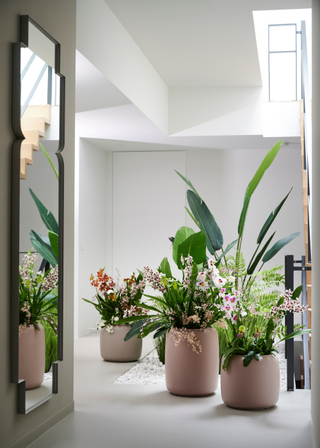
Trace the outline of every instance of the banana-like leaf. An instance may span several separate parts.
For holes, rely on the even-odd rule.
[[[170,265],[168,260],[166,256],[161,262],[159,269],[161,273],[165,274],[166,278],[172,278],[172,274]]]
[[[249,184],[246,190],[243,207],[240,217],[238,227],[238,232],[240,239],[243,235],[244,227],[247,213],[251,197],[253,193],[259,184],[266,170],[269,168],[277,154],[281,146],[282,141],[281,140],[275,144],[271,149],[265,157],[259,167]]]
[[[264,256],[262,260],[264,263],[268,261],[272,258],[286,245],[294,239],[301,233],[299,232],[292,234],[287,237],[285,237],[280,240],[276,243],[274,245]]]
[[[192,191],[188,189],[187,193],[187,197],[190,208],[195,218],[198,223],[200,228],[205,235],[208,249],[211,254],[214,255],[216,251],[221,249],[223,245],[223,238],[222,233],[219,227],[210,211],[204,202]]]
[[[33,238],[31,238],[31,242],[36,251],[46,260],[54,267],[58,264],[57,260],[52,251],[50,246],[47,245],[37,239]]]
[[[182,263],[181,262],[178,258],[178,248],[180,244],[184,241],[191,235],[195,233],[193,229],[189,227],[183,226],[176,233],[173,244],[173,254],[172,254],[174,262],[178,265]]]
[[[200,196],[190,181],[187,179],[181,174],[177,171],[175,169],[175,171],[187,184],[194,192],[201,200],[201,198]]]
[[[49,231],[48,234],[49,234],[49,238],[52,251],[56,258],[58,259],[59,253],[59,235],[51,231]]]
[[[262,162],[248,186],[248,196],[251,197],[261,180],[265,172],[270,166],[275,158],[277,154],[280,149],[282,142],[282,140],[279,140],[271,149],[267,154],[263,160]]]
[[[217,263],[219,263],[223,257],[225,257],[228,252],[232,249],[237,242],[238,241],[237,239],[235,240],[227,246],[227,247],[224,251],[219,257],[217,260]]]
[[[265,252],[274,236],[276,232],[274,232],[268,240],[261,250],[257,255],[255,259],[252,264],[249,265],[247,271],[248,275],[252,275],[255,270],[258,264]]]
[[[43,152],[47,158],[58,180],[59,180],[59,175],[49,155],[45,149],[40,142],[40,146]]]
[[[185,258],[190,254],[193,258],[194,262],[198,265],[204,263],[206,260],[206,239],[204,233],[201,231],[191,235],[182,243],[178,246],[178,250],[177,255],[178,261],[177,265],[180,270],[182,268],[181,257]]]
[[[293,187],[292,187],[289,192],[276,208],[269,216],[265,223],[264,224],[260,232],[257,240],[257,244],[260,244],[262,241],[265,235],[275,219],[292,190]]]
[[[39,211],[41,218],[45,225],[47,229],[59,234],[59,228],[58,224],[53,215],[50,211],[49,213],[47,209],[34,193],[30,187],[29,189],[30,193],[35,202],[36,205]]]

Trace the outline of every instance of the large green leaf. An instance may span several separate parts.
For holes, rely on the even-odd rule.
[[[260,232],[257,240],[257,244],[260,244],[268,230],[272,224],[282,207],[292,190],[292,187],[289,192],[276,208],[269,216],[265,223],[264,224]]]
[[[164,274],[165,274],[166,278],[172,278],[172,274],[170,265],[168,260],[166,256],[161,262],[159,268],[160,272]]]
[[[48,234],[49,234],[49,238],[52,251],[56,258],[58,259],[59,255],[59,236],[55,233],[51,231],[49,231]]]
[[[45,149],[40,142],[40,146],[43,152],[47,158],[58,180],[59,180],[59,175],[49,155]]]
[[[274,232],[268,240],[261,250],[257,255],[254,261],[248,266],[247,271],[248,275],[252,275],[255,270],[258,264],[265,252],[274,236],[276,232]]]
[[[198,265],[204,263],[206,260],[206,239],[204,233],[201,231],[191,235],[182,243],[178,246],[178,250],[177,254],[178,262],[177,264],[180,270],[182,268],[181,259],[182,255],[184,259],[190,254],[193,258],[194,262]]]
[[[35,202],[40,214],[41,218],[45,225],[47,229],[59,234],[59,228],[58,224],[53,215],[50,211],[49,213],[47,209],[34,193],[30,187],[29,189],[30,193]]]
[[[264,263],[268,261],[272,258],[286,245],[294,239],[301,233],[299,232],[292,234],[287,237],[282,238],[282,239],[275,243],[272,247],[264,256],[262,260]]]
[[[177,171],[175,169],[175,171],[187,184],[194,192],[197,196],[201,199],[199,195],[194,187],[191,182],[187,179],[181,174]]]
[[[178,265],[180,260],[178,260],[178,248],[180,244],[184,241],[191,235],[195,233],[193,229],[189,227],[183,226],[176,233],[173,244],[173,254],[172,254],[174,262]]]
[[[269,168],[276,156],[281,147],[282,141],[283,140],[279,140],[270,150],[265,157],[259,167],[249,184],[248,187],[248,196],[251,197],[261,180],[266,170]]]
[[[202,201],[193,191],[189,190],[187,192],[187,197],[190,208],[195,218],[199,225],[200,229],[204,232],[206,239],[207,247],[209,251],[212,255],[218,250],[222,248],[223,244],[223,238],[222,233],[213,216],[203,200]]]
[[[57,260],[52,251],[51,247],[42,240],[38,238],[34,237],[32,237],[30,241],[37,252],[54,267],[58,264],[58,260]],[[33,236],[32,233],[30,234]],[[33,233],[36,234],[36,232]]]

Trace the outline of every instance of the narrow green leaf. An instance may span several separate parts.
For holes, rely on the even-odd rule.
[[[197,196],[201,199],[199,194],[198,194],[196,190],[190,181],[187,179],[181,174],[177,171],[175,169],[175,171],[187,184],[194,192]]]
[[[242,238],[245,225],[246,218],[248,209],[249,208],[250,198],[247,193],[248,188],[247,187],[244,199],[243,207],[240,216],[238,226],[238,232],[239,238]]]
[[[55,233],[51,231],[49,231],[48,234],[49,234],[49,238],[52,251],[56,258],[58,259],[59,253],[59,236]]]
[[[185,208],[185,209],[188,213],[191,218],[194,222],[198,228],[200,228],[198,223],[192,214],[190,210],[186,207]]]
[[[247,270],[248,275],[251,275],[255,270],[257,266],[265,252],[274,236],[276,232],[274,232],[268,240],[261,250],[257,255],[254,261],[249,266]]]
[[[248,186],[248,196],[251,197],[261,180],[265,172],[270,166],[275,158],[281,147],[282,140],[280,140],[272,147],[263,160]]]
[[[237,242],[238,241],[237,239],[235,240],[231,243],[229,244],[225,250],[219,257],[217,260],[217,263],[219,263],[222,258],[225,257],[228,252],[232,249]]]
[[[213,216],[203,200],[202,201],[193,191],[189,190],[187,192],[187,197],[190,208],[195,218],[199,225],[200,229],[204,232],[206,239],[208,251],[213,255],[214,255],[216,251],[221,249],[223,245],[223,238],[222,233]]]
[[[45,225],[47,229],[59,234],[59,226],[52,213],[47,210],[46,208],[33,192],[31,188],[29,188],[30,193],[35,202],[36,205],[39,211],[41,218]]]
[[[276,345],[281,342],[292,338],[293,337],[310,333],[313,330],[309,329],[301,329],[303,330],[298,330],[292,333],[291,333],[280,340],[274,345]]]
[[[257,240],[257,244],[260,244],[268,230],[272,224],[283,205],[287,199],[292,190],[292,187],[289,192],[276,208],[269,216],[265,223],[264,224],[260,232]]]
[[[250,351],[244,356],[243,361],[243,366],[246,367],[250,364],[252,360],[254,355],[254,351]]]
[[[174,262],[178,265],[180,261],[179,259],[178,261],[178,249],[179,245],[183,242],[191,235],[195,233],[193,229],[189,227],[183,226],[176,233],[173,244],[173,252],[172,254]]]
[[[274,257],[283,247],[289,243],[294,239],[301,233],[299,232],[292,234],[287,237],[285,237],[280,240],[276,243],[274,245],[264,256],[262,260],[264,263],[268,261]]]
[[[259,352],[258,354],[254,354],[256,355],[254,356],[257,362],[258,360],[259,362],[260,356]]]
[[[40,142],[40,146],[43,152],[47,158],[58,180],[59,180],[59,175],[49,155],[45,149]]]

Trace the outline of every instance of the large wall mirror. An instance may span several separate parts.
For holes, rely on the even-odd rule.
[[[65,112],[64,108],[65,86],[65,78],[60,72],[60,44],[29,16],[20,16],[20,42],[13,45],[12,125],[16,137],[12,151],[12,200],[11,279],[11,382],[16,383],[18,388],[18,413],[26,414],[49,399],[58,392],[58,366],[63,357],[63,341],[62,337],[63,319],[63,207],[64,175],[63,160],[61,155],[64,145],[64,132]]]

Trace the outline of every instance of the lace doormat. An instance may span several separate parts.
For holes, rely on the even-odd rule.
[[[131,368],[115,380],[113,384],[150,385],[165,385],[165,367],[159,360],[156,350],[154,350],[140,360]],[[280,388],[286,389],[287,383],[287,370],[285,356],[285,347],[283,342],[277,346],[279,352],[278,355],[280,367]]]

